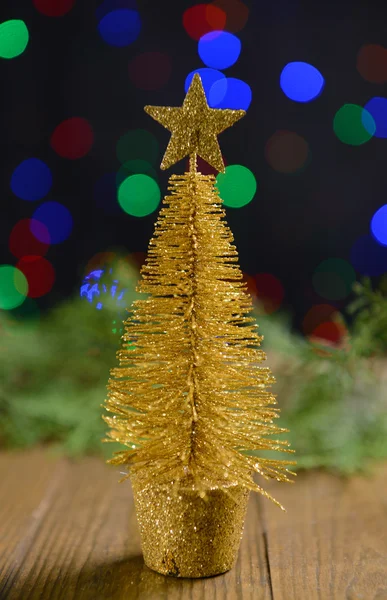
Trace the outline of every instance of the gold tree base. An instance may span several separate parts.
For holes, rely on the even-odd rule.
[[[145,564],[151,569],[164,575],[193,578],[208,577],[223,573],[231,569],[236,559],[242,535],[249,494],[249,490],[232,484],[227,488],[217,488],[209,490],[203,500],[195,490],[180,487],[177,492],[173,490],[173,484],[153,485],[142,488],[137,480],[132,478],[132,484]]]

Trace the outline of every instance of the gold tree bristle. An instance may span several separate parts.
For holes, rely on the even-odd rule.
[[[110,414],[104,418],[110,427],[109,438],[126,446],[110,461],[116,464],[126,464],[142,485],[189,481],[201,492],[221,486],[238,485],[270,497],[252,478],[253,471],[265,477],[289,482],[289,467],[294,461],[259,458],[252,451],[276,450],[290,452],[286,444],[271,437],[284,432],[272,422],[278,416],[270,386],[275,381],[269,368],[261,366],[266,354],[259,348],[261,339],[251,315],[252,301],[243,282],[237,253],[213,175],[206,176],[196,172],[196,156],[193,156],[189,173],[171,176],[169,183],[170,195],[164,199],[138,289],[147,296],[136,301],[126,322],[122,348],[118,353],[119,367],[112,369],[106,406]]]

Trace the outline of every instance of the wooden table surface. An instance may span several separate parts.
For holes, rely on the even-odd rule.
[[[144,567],[129,482],[117,484],[118,472],[92,457],[78,462],[53,458],[41,450],[17,454],[0,454],[0,600],[73,600],[189,599],[194,600],[249,599],[320,600],[337,599],[387,599],[387,466],[377,468],[372,477],[344,480],[322,473],[300,474],[294,485],[272,483],[269,488],[287,508],[287,514],[257,495],[251,495],[243,539],[237,563],[233,570],[222,576],[202,580],[174,579],[157,574]]]

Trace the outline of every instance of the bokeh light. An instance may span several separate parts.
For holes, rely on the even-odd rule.
[[[111,251],[105,251],[103,252],[99,252],[92,256],[87,263],[84,272],[86,275],[96,270],[104,270],[113,266],[117,260],[117,256],[115,252]]]
[[[352,247],[350,256],[351,262],[356,271],[365,276],[378,276],[387,272],[387,247],[381,245],[370,235],[364,235],[356,240]]]
[[[315,271],[312,280],[314,289],[317,294],[323,298],[328,300],[335,301],[344,299],[351,293],[353,284],[356,279],[356,274],[351,264],[346,260],[338,258],[331,258],[321,262]]]
[[[31,231],[38,240],[45,241],[46,237],[46,233],[42,237],[42,230],[40,226],[41,222],[49,232],[50,242],[52,244],[58,244],[64,241],[70,236],[73,226],[73,220],[70,211],[63,205],[55,201],[47,201],[37,208],[33,214],[33,218],[31,221]],[[37,220],[39,222],[39,226],[35,224]]]
[[[9,265],[0,265],[0,309],[9,310],[13,309],[22,304],[27,296],[28,292],[28,283],[26,277],[20,270],[13,266]]]
[[[211,4],[221,9],[226,15],[226,22],[225,26],[218,29],[225,29],[230,32],[236,33],[242,30],[246,24],[249,16],[249,8],[240,0],[216,0]]]
[[[117,173],[112,172],[110,173],[106,173],[97,179],[94,186],[94,199],[97,207],[103,210],[106,214],[113,215],[123,214],[117,202]]]
[[[55,280],[55,271],[51,263],[46,259],[40,256],[29,255],[20,259],[16,266],[24,275],[26,277],[28,284],[28,296],[31,298],[36,298],[41,297],[46,294],[51,290]]]
[[[209,96],[209,105],[214,108],[225,109],[232,109],[236,110],[240,109],[245,110],[249,108],[252,98],[252,94],[250,86],[242,80],[234,78],[224,78],[218,80],[211,86]]]
[[[0,58],[8,59],[12,59],[22,54],[26,49],[29,39],[29,33],[26,24],[21,20],[9,20],[0,24]]]
[[[122,163],[132,160],[137,159],[143,160],[153,165],[157,164],[159,160],[159,145],[155,137],[149,131],[141,129],[134,129],[121,136],[117,143],[116,152],[118,160]]]
[[[322,93],[325,82],[323,77],[319,70],[309,63],[303,62],[290,62],[283,69],[280,76],[280,86],[285,95],[291,100],[304,103],[309,102],[315,99]]]
[[[33,201],[39,200],[46,196],[50,190],[52,185],[52,175],[48,166],[42,160],[35,158],[31,158],[25,160],[17,166],[13,172],[11,179],[11,189],[15,195],[24,200]]]
[[[361,47],[358,53],[356,66],[359,73],[365,80],[374,83],[383,83],[387,81],[387,49],[380,45],[376,44],[366,44]]]
[[[33,0],[33,5],[38,11],[46,16],[53,17],[59,17],[63,16],[69,12],[73,7],[75,3],[75,0]]]
[[[46,226],[38,221],[34,221],[33,225],[31,219],[22,219],[13,228],[10,234],[9,241],[9,250],[15,257],[20,258],[27,255],[31,255],[42,256],[46,254],[50,244],[50,239],[48,230]],[[32,225],[39,233],[39,239],[34,236],[31,230]]]
[[[257,295],[257,291],[256,282],[253,276],[244,272],[242,273],[243,277],[243,282],[246,283],[247,287],[247,291],[252,297],[254,302],[256,299]]]
[[[189,36],[195,40],[199,40],[202,36],[211,31],[224,29],[226,22],[226,13],[220,8],[212,4],[206,4],[202,3],[188,8],[183,14],[183,26]]]
[[[101,2],[95,10],[96,19],[99,21],[106,15],[111,12],[115,10],[124,9],[128,9],[137,10],[137,0],[105,0]]]
[[[51,146],[58,155],[64,158],[73,160],[82,158],[89,153],[94,141],[94,135],[93,130],[90,124],[86,119],[79,117],[74,117],[61,122],[55,129],[50,140]]]
[[[270,137],[265,146],[265,157],[270,166],[275,170],[279,172],[288,174],[297,172],[307,165],[309,157],[309,146],[306,140],[295,132],[283,130],[279,130]]]
[[[129,64],[129,78],[134,85],[141,90],[158,90],[164,86],[168,82],[172,72],[171,58],[168,55],[162,52],[144,52],[143,54],[139,54],[133,58]]]
[[[336,112],[333,123],[334,132],[340,141],[346,144],[355,146],[363,144],[371,139],[375,132],[376,128],[375,121],[369,112],[359,105],[351,104],[345,104]]]
[[[327,322],[333,322],[337,319],[338,311],[336,307],[328,304],[319,304],[312,307],[306,314],[303,320],[302,327],[303,332],[307,336],[311,335],[319,326]]]
[[[256,295],[259,304],[256,308],[258,313],[267,314],[271,314],[279,309],[283,301],[285,293],[281,282],[275,275],[268,273],[259,273],[255,275]]]
[[[118,188],[123,182],[126,178],[132,175],[137,174],[143,174],[147,175],[151,177],[157,181],[157,174],[155,169],[149,162],[142,160],[139,159],[135,160],[130,160],[125,162],[121,167],[118,172],[116,176],[116,187]]]
[[[157,209],[160,201],[160,188],[155,180],[147,175],[143,174],[136,174],[125,179],[118,189],[118,201],[122,209],[128,214],[137,217],[143,217],[149,215]]]
[[[387,138],[387,98],[379,97],[374,97],[366,103],[362,115],[362,122],[364,127],[372,137],[372,135],[378,138]],[[367,114],[371,115],[371,119],[367,117]]]
[[[124,8],[111,11],[101,18],[98,25],[98,30],[102,38],[107,44],[118,47],[124,47],[129,45],[137,39],[141,30],[141,21],[138,11]]]
[[[244,206],[250,202],[254,198],[257,188],[257,183],[254,174],[247,168],[241,165],[231,165],[226,167],[225,173],[219,173],[216,180],[220,196],[226,206],[234,208],[239,208]]]
[[[106,302],[107,298],[113,298],[118,306],[123,307],[125,306],[125,302],[124,298],[126,291],[120,284],[118,279],[116,279],[113,273],[114,269],[111,267],[106,266],[103,268],[94,270],[87,274],[83,280],[80,290],[80,296],[95,306],[97,310],[101,310]]]
[[[382,207],[377,210],[372,218],[371,223],[371,229],[372,233],[378,242],[383,245],[387,247],[387,205],[383,205]]]
[[[219,171],[208,163],[203,159],[199,156],[197,156],[197,171],[202,174],[205,175],[214,175],[215,177],[218,175]],[[189,157],[186,161],[186,171],[188,172],[190,168],[190,161]],[[222,156],[223,162],[226,167],[228,163],[223,154]]]
[[[241,49],[241,42],[236,36],[228,32],[222,31],[211,31],[200,38],[198,45],[198,52],[201,59],[207,66],[216,69],[224,69],[230,67],[238,60]]]
[[[320,324],[313,330],[309,337],[310,337],[312,341],[317,340],[315,341],[321,340],[335,345],[339,344],[342,340],[347,334],[347,329],[342,323],[333,321],[328,321]]]
[[[202,83],[206,96],[208,104],[211,106],[209,97],[212,86],[217,82],[225,78],[225,76],[222,72],[215,69],[207,68],[199,68],[189,73],[185,81],[185,92],[187,93],[190,85],[195,74],[198,73],[200,76]]]

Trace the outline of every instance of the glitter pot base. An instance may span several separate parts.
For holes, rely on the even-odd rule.
[[[197,491],[181,487],[177,492],[173,490],[173,484],[152,485],[142,488],[137,481],[132,479],[132,484],[145,564],[152,570],[165,575],[193,578],[208,577],[223,573],[231,569],[235,562],[242,535],[249,494],[249,490],[236,485],[230,485],[227,489],[219,487],[208,491],[205,499],[200,498]]]

